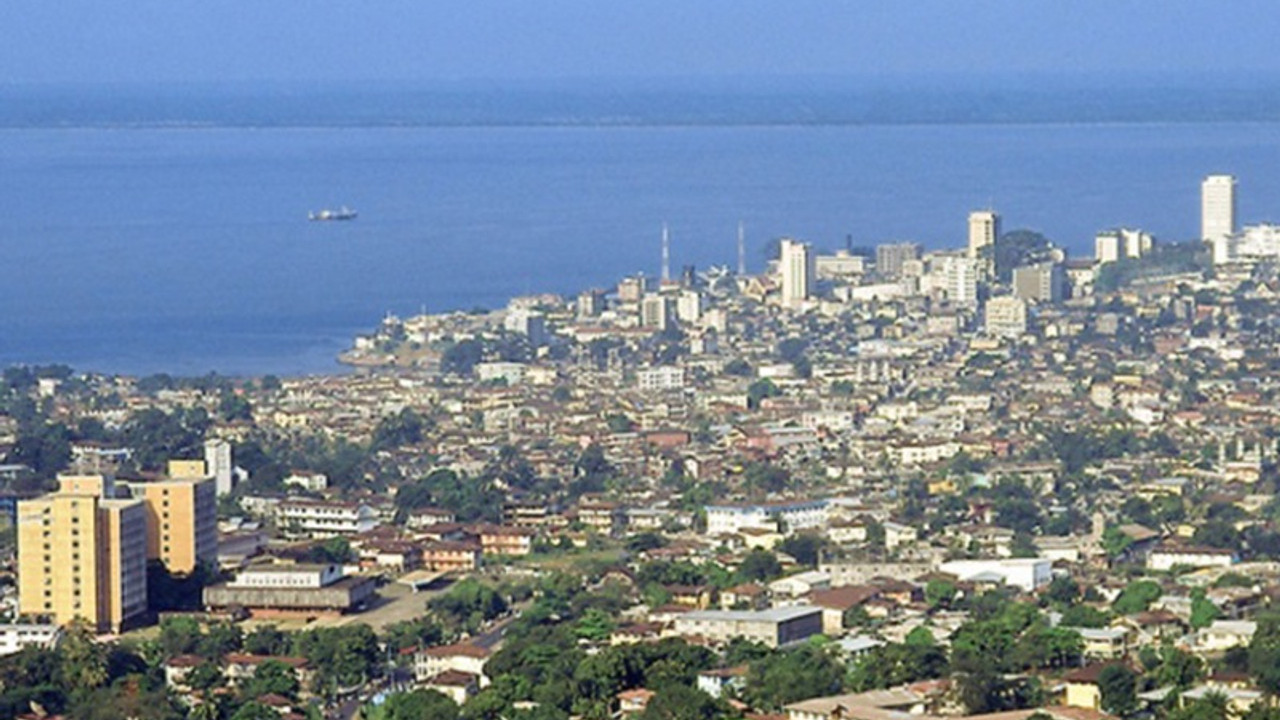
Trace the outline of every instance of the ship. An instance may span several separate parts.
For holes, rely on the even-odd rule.
[[[337,210],[329,209],[323,209],[309,213],[308,218],[311,221],[343,221],[356,219],[357,215],[356,211],[344,206]]]

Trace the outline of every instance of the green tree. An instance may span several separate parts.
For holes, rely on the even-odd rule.
[[[1127,615],[1145,611],[1156,600],[1163,594],[1163,590],[1158,583],[1150,580],[1136,580],[1128,584],[1112,604],[1112,610],[1118,614]]]
[[[279,720],[280,714],[272,707],[256,701],[250,701],[240,706],[229,720]]]
[[[797,533],[787,537],[776,546],[778,550],[789,555],[802,565],[810,567],[816,567],[821,559],[821,554],[826,546],[826,541],[821,537],[811,533]]]
[[[608,639],[612,633],[615,626],[613,619],[608,613],[598,608],[588,608],[575,623],[575,633],[578,637],[595,642],[602,642]]]
[[[743,558],[737,571],[738,576],[743,582],[764,581],[769,581],[781,575],[781,566],[775,554],[766,550],[755,548]]]
[[[413,409],[405,407],[397,414],[387,416],[381,419],[375,428],[371,442],[371,450],[375,451],[392,449],[407,446],[417,445],[423,441],[429,423]]]
[[[1249,645],[1248,660],[1248,671],[1260,689],[1273,696],[1280,696],[1280,613],[1268,613],[1257,618],[1257,627]]]
[[[1207,627],[1215,620],[1221,617],[1221,611],[1213,602],[1207,599],[1206,594],[1203,588],[1197,588],[1191,593],[1192,600],[1190,620],[1190,624],[1193,629],[1199,629]]]
[[[933,608],[949,607],[958,592],[956,586],[952,583],[945,580],[938,579],[934,579],[929,581],[926,585],[924,593],[926,602]]]
[[[776,653],[750,664],[743,697],[753,707],[771,710],[776,710],[787,704],[814,697],[836,694],[841,690],[844,672],[840,664],[822,650],[809,646],[803,646],[797,649]]]
[[[247,698],[255,698],[268,694],[275,694],[291,699],[295,699],[300,687],[299,679],[295,670],[290,666],[278,660],[268,660],[258,665],[251,680],[245,684],[242,694]]]
[[[681,684],[671,683],[660,688],[647,704],[644,711],[640,716],[640,720],[719,720],[730,713],[727,705],[719,703],[704,692]]]
[[[1113,664],[1105,667],[1100,672],[1098,682],[1102,709],[1113,714],[1122,716],[1130,714],[1137,708],[1137,675],[1126,666],[1119,664]]]
[[[762,401],[767,398],[776,397],[782,394],[780,389],[768,378],[764,378],[751,383],[748,387],[748,408],[754,410],[759,408]]]
[[[367,720],[456,720],[459,716],[459,707],[452,699],[435,690],[418,689],[410,692],[391,694],[381,706],[364,709],[361,714]]]
[[[1065,627],[1098,628],[1106,627],[1109,623],[1110,618],[1107,614],[1089,605],[1077,604],[1067,608],[1062,612],[1061,625]]]

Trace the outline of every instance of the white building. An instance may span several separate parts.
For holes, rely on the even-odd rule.
[[[1202,182],[1201,190],[1202,240],[1213,242],[1232,236],[1236,230],[1236,178],[1230,175],[1210,175]]]
[[[542,313],[521,307],[510,310],[504,318],[504,327],[507,331],[527,336],[530,344],[536,347],[545,343],[547,338],[545,317]]]
[[[735,533],[744,528],[796,531],[805,529],[825,527],[828,517],[826,500],[810,500],[773,503],[730,505],[706,505],[707,525],[707,534],[712,536]]]
[[[1147,557],[1146,565],[1149,570],[1166,571],[1178,566],[1195,568],[1216,567],[1230,567],[1237,559],[1231,550],[1201,547],[1169,546],[1160,546],[1152,549]]]
[[[706,307],[706,300],[702,293],[695,290],[682,290],[677,298],[676,303],[676,315],[681,323],[692,325],[699,322]]]
[[[480,646],[468,643],[420,648],[414,653],[414,676],[420,683],[448,671],[468,673],[477,676],[479,685],[483,688],[489,684],[489,679],[484,673],[484,668],[491,654],[490,651]]]
[[[251,565],[237,572],[235,578],[227,582],[227,587],[240,588],[324,588],[344,578],[342,566],[335,564],[303,564],[277,563],[271,564]]]
[[[291,499],[280,502],[275,508],[276,525],[286,536],[322,538],[363,533],[376,527],[380,521],[377,512],[368,506],[360,503],[322,502]]]
[[[815,277],[815,263],[811,245],[785,238],[780,241],[780,252],[778,270],[781,277],[781,298],[784,305],[794,307],[802,304],[812,296]]]
[[[1231,648],[1249,645],[1257,628],[1256,622],[1248,621],[1214,620],[1209,627],[1203,628],[1183,638],[1179,643],[1184,649],[1201,653],[1214,653],[1223,652]]]
[[[19,652],[26,647],[33,646],[46,649],[53,649],[61,639],[62,635],[60,626],[55,624],[27,623],[16,623],[12,624],[0,624],[0,656],[10,655]]]
[[[1095,258],[1098,263],[1115,262],[1122,258],[1140,258],[1150,253],[1154,245],[1154,239],[1152,235],[1139,229],[1119,228],[1098,233],[1095,237]]]
[[[976,211],[970,213],[968,223],[968,257],[975,260],[983,256],[983,248],[994,245],[1000,234],[1000,218],[998,214],[990,210]]]
[[[474,369],[478,378],[481,382],[502,380],[510,387],[524,383],[528,367],[525,363],[496,361],[494,362],[484,362],[476,364]]]
[[[985,308],[984,325],[987,332],[993,335],[1016,338],[1026,333],[1027,327],[1027,305],[1025,301],[1019,298],[1010,296],[1002,296],[989,299]]]
[[[658,391],[679,389],[684,386],[685,374],[683,368],[672,366],[660,366],[637,371],[637,381],[639,389],[643,391]]]
[[[675,313],[671,299],[667,296],[651,292],[643,297],[640,307],[640,326],[658,331],[664,331],[674,324]]]
[[[953,303],[958,305],[971,306],[977,303],[978,262],[970,258],[950,256],[942,256],[936,259],[941,261],[946,296]]]
[[[328,479],[326,474],[317,472],[297,470],[294,470],[282,481],[284,485],[298,487],[313,492],[320,492],[328,488]]]
[[[1219,246],[1229,248],[1229,260],[1253,260],[1280,257],[1280,226],[1267,223],[1247,226],[1239,234],[1228,238],[1225,242],[1213,244],[1216,252]],[[1215,254],[1215,262],[1219,261]]]
[[[204,443],[205,472],[215,478],[216,495],[221,496],[229,494],[234,489],[234,469],[232,457],[232,447],[230,443],[221,439],[210,439]]]
[[[853,277],[864,274],[865,270],[866,258],[860,255],[854,255],[845,250],[839,250],[833,255],[820,255],[816,257],[815,264],[816,277],[820,279],[832,279]]]
[[[775,598],[798,598],[815,591],[829,589],[831,585],[831,574],[818,570],[810,570],[776,580],[768,584],[769,590]]]
[[[1007,558],[1009,559],[958,560],[941,563],[938,569],[942,572],[954,575],[961,581],[979,580],[986,578],[999,578],[1004,584],[1017,587],[1029,593],[1050,582],[1052,578],[1052,560],[1045,558]]]

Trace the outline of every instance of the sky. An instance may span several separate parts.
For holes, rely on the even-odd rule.
[[[1269,0],[1134,1],[1130,0],[653,0],[177,0],[5,0],[0,7],[0,83],[79,82],[293,82],[503,80],[632,77],[898,76],[1046,74],[1096,77],[1251,74],[1280,75],[1280,54],[1274,50],[1274,28],[1280,25],[1280,4]]]

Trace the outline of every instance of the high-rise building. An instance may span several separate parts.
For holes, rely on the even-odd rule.
[[[597,289],[589,289],[579,294],[576,309],[578,318],[587,318],[599,316],[604,310],[605,306],[605,294],[603,290]]]
[[[1026,300],[1032,300],[1043,303],[1058,302],[1063,298],[1064,276],[1062,267],[1056,263],[1045,262],[1034,265],[1015,268],[1012,275],[1014,297]]]
[[[508,311],[504,319],[504,327],[507,331],[527,336],[530,346],[537,347],[545,344],[547,336],[546,327],[546,318],[541,312],[533,311],[521,308]]]
[[[217,496],[227,495],[233,490],[235,479],[231,444],[225,440],[219,439],[211,439],[206,441],[204,445],[205,467],[202,473],[214,476]]]
[[[904,242],[891,244],[883,244],[876,247],[876,270],[879,275],[886,278],[897,278],[902,274],[904,262],[920,259],[920,244],[911,242]]]
[[[188,575],[202,565],[213,565],[217,558],[217,507],[215,479],[211,476],[187,474],[181,466],[170,462],[170,478],[155,481],[130,483],[129,487],[133,497],[141,499],[146,507],[147,539],[147,558],[160,560],[170,573]]]
[[[1210,175],[1202,182],[1201,191],[1202,230],[1201,235],[1202,240],[1213,242],[1228,238],[1236,233],[1236,178],[1230,175]]]
[[[112,484],[106,477],[63,477],[58,492],[19,502],[18,545],[19,611],[25,615],[44,615],[61,625],[80,619],[101,632],[119,631],[147,612],[146,556],[146,512],[142,500],[114,498]]]
[[[977,303],[978,261],[968,257],[944,257],[945,286],[947,298],[953,303],[958,305],[971,306]]]
[[[815,276],[815,263],[811,245],[785,238],[780,241],[780,251],[778,268],[781,278],[781,293],[783,305],[796,306],[802,304],[812,296]]]
[[[984,248],[995,244],[1000,235],[1000,216],[992,210],[970,212],[968,224],[968,256],[972,259],[982,258]]]
[[[676,298],[676,314],[681,324],[692,325],[698,323],[706,306],[705,298],[702,293],[696,290],[682,290]]]
[[[656,293],[650,293],[645,296],[641,302],[641,311],[640,318],[642,327],[649,328],[658,331],[664,331],[674,324],[674,313],[672,299],[668,296]]]

